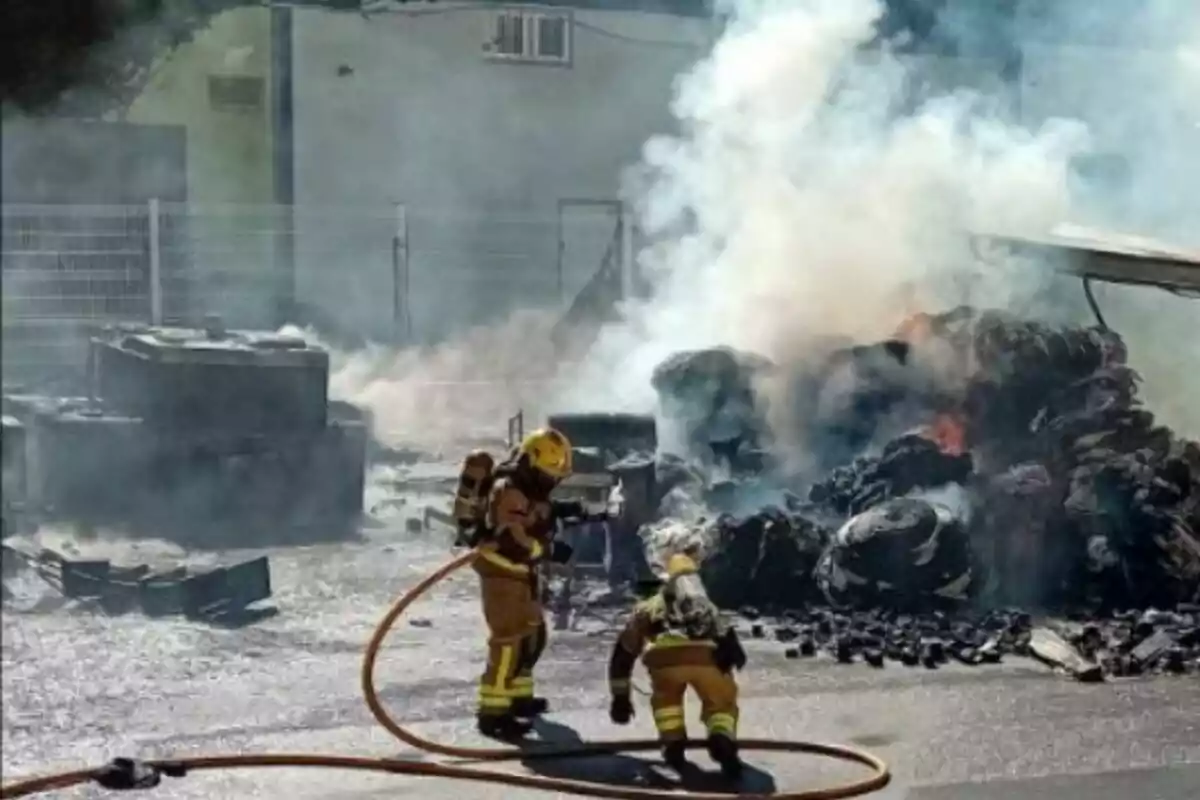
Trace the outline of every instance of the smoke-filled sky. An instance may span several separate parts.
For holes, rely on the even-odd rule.
[[[863,53],[884,10],[878,0],[727,0],[718,4],[732,19],[710,56],[680,80],[673,108],[682,134],[650,141],[631,189],[643,226],[655,243],[639,259],[660,287],[651,302],[629,310],[630,322],[606,331],[571,400],[575,404],[648,408],[653,402],[648,378],[655,364],[675,350],[723,343],[758,351],[786,365],[802,360],[821,336],[886,336],[908,312],[967,302],[1046,312],[1037,297],[1048,284],[1031,265],[977,266],[963,231],[970,229],[1046,230],[1097,205],[1095,195],[1113,195],[1118,187],[1099,182],[1081,194],[1069,176],[1071,158],[1091,152],[1126,156],[1133,172],[1121,218],[1159,235],[1200,230],[1200,182],[1189,182],[1200,162],[1199,148],[1200,99],[1185,32],[1200,31],[1200,4],[1185,0],[1138,3],[1058,0],[1049,14],[1020,15],[1006,33],[1027,55],[1022,86],[969,78],[970,64],[961,66],[957,90],[939,90],[938,64],[884,52]],[[1176,314],[1175,323],[1192,327],[1197,308],[1159,294],[1133,302],[1109,293],[1117,321],[1139,359],[1138,342],[1160,314]],[[940,34],[962,42],[963,54],[985,51],[987,17],[945,13]],[[1103,41],[1136,51],[1122,60],[1095,49],[1062,48],[1063,39]],[[1090,127],[1071,118],[1088,113]]]
[[[652,139],[627,178],[627,193],[650,243],[638,256],[639,267],[656,282],[652,300],[627,307],[625,321],[607,328],[584,363],[563,370],[552,389],[536,383],[485,390],[494,405],[539,415],[541,410],[653,410],[655,401],[649,378],[654,367],[676,350],[726,344],[763,353],[786,367],[800,364],[831,337],[885,337],[911,311],[937,311],[964,301],[1090,325],[1078,283],[1050,278],[1046,264],[980,263],[965,236],[968,229],[1041,231],[1065,221],[1089,222],[1187,242],[1200,236],[1200,6],[1192,0],[1061,0],[1025,4],[1007,19],[988,3],[949,2],[921,24],[876,0],[717,0],[728,25],[708,55],[678,79],[672,107],[678,130]],[[1144,395],[1162,419],[1187,434],[1200,435],[1200,412],[1191,400],[1200,390],[1196,302],[1152,290],[1106,287],[1099,292],[1108,320],[1128,339],[1133,363],[1146,377]],[[547,319],[530,328],[529,318],[500,334],[476,337],[470,353],[449,342],[429,358],[401,359],[403,375],[387,367],[357,372],[355,397],[369,397],[398,430],[415,428],[397,409],[412,407],[411,397],[431,402],[428,381],[455,380],[503,360],[505,342],[543,340]],[[1070,164],[1087,154],[1125,161],[1128,169],[1095,173],[1081,184]],[[941,56],[912,56],[914,28],[923,29]],[[526,359],[531,380],[543,379],[541,357]],[[880,29],[901,29],[910,28],[879,48]]]
[[[882,50],[863,55],[861,47],[872,40],[883,9],[876,0],[744,0],[725,4],[733,19],[709,57],[680,81],[674,108],[684,134],[650,141],[635,196],[646,233],[656,241],[640,261],[661,283],[651,303],[632,311],[634,325],[609,331],[600,343],[604,355],[635,351],[624,385],[613,386],[613,400],[645,406],[649,370],[673,350],[723,343],[758,351],[782,363],[803,356],[815,337],[884,337],[915,305],[928,306],[960,301],[961,284],[942,277],[972,262],[964,230],[972,226],[1045,228],[1067,214],[1067,161],[1088,144],[1083,126],[1055,120],[1031,132],[1005,122],[1002,107],[973,94],[935,94],[913,111],[901,110],[920,64]],[[1013,288],[992,281],[987,295],[995,303]]]

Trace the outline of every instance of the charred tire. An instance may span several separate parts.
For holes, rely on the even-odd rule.
[[[930,605],[954,604],[965,601],[975,586],[976,575],[967,534],[961,522],[946,508],[917,499],[903,498],[884,502],[850,520],[839,530],[819,561],[816,572],[818,584],[830,603],[836,606],[882,606],[903,609],[915,609]]]

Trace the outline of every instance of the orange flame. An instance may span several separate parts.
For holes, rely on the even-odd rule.
[[[898,327],[893,338],[912,344],[916,344],[930,339],[933,333],[932,315],[922,312],[917,312],[905,319]]]
[[[967,451],[965,427],[961,418],[956,415],[948,413],[938,413],[930,424],[921,429],[920,435],[937,444],[938,448],[944,453],[955,456],[962,455]]]

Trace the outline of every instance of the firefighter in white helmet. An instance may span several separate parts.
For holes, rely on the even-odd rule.
[[[723,623],[718,610],[708,597],[693,559],[678,553],[668,560],[666,582],[655,596],[637,605],[613,648],[609,669],[609,681],[612,698],[610,717],[615,724],[627,724],[635,713],[630,696],[630,678],[634,664],[640,654],[651,681],[651,704],[666,763],[678,770],[685,765],[687,736],[684,713],[684,694],[689,687],[695,691],[701,701],[701,719],[706,728],[709,754],[729,778],[738,777],[742,767],[737,748],[738,689],[733,672],[743,668],[747,660],[734,629]]]

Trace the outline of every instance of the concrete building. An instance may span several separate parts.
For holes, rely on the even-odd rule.
[[[186,177],[189,198],[195,203],[269,203],[274,200],[273,187],[270,11],[264,7],[245,7],[218,13],[194,38],[162,54],[150,68],[150,77],[123,117],[129,123],[182,126],[187,142]]]
[[[473,322],[493,320],[518,306],[564,307],[599,267],[614,239],[618,214],[613,208],[623,171],[638,160],[643,144],[652,134],[671,131],[670,101],[674,78],[705,53],[715,28],[701,0],[559,0],[532,5],[490,2],[377,4],[375,13],[353,14],[304,7],[294,11],[295,161],[296,195],[301,205],[297,251],[298,295],[335,317],[347,315],[377,337],[409,329],[415,341],[434,341]],[[370,229],[324,217],[329,206],[378,216]],[[333,241],[351,229],[357,241],[341,249],[312,247],[312,240]]]
[[[128,123],[178,126],[186,137],[185,170],[189,207],[163,206],[161,223],[165,314],[193,320],[205,313],[217,313],[234,325],[267,326],[278,324],[279,295],[286,292],[287,277],[277,258],[288,217],[271,206],[278,201],[274,130],[278,127],[272,74],[277,58],[269,7],[234,7],[215,15],[192,38],[162,53],[151,66],[144,86],[123,117]]]

